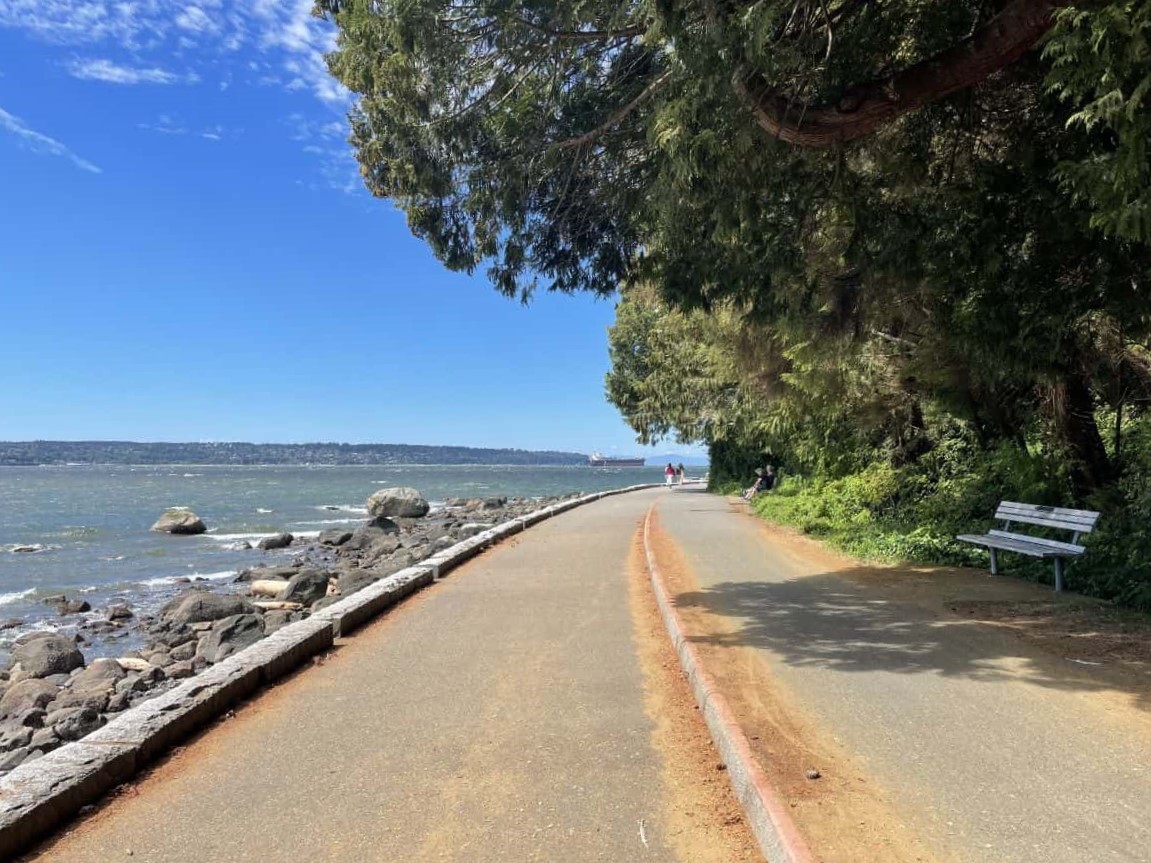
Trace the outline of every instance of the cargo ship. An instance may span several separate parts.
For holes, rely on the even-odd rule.
[[[645,457],[607,457],[603,456],[597,452],[594,452],[588,456],[588,466],[593,467],[641,467],[645,466]]]

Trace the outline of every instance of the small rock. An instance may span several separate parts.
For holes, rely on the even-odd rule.
[[[165,669],[169,679],[175,680],[182,679],[195,675],[195,669],[192,661],[187,660],[173,663]]]
[[[26,760],[29,753],[28,748],[17,748],[0,758],[0,773],[4,773],[13,770]]]
[[[138,674],[147,670],[151,665],[147,660],[137,656],[125,656],[117,659],[116,661],[125,672],[133,672]]]
[[[196,642],[194,638],[173,648],[170,652],[170,656],[176,663],[192,659],[196,651]]]
[[[58,736],[63,740],[77,740],[102,726],[104,722],[101,716],[95,709],[88,707],[76,708],[56,711],[46,717],[45,724],[50,724]]]
[[[805,771],[805,777],[810,780],[816,780],[820,778],[822,774],[819,770],[815,769],[809,769]]]
[[[6,725],[0,726],[0,753],[10,751],[27,746],[33,737],[34,729],[19,725]]]
[[[147,690],[147,684],[136,674],[132,674],[119,681],[115,685],[115,692],[119,694],[129,694],[135,692],[141,692]]]
[[[30,746],[34,749],[38,749],[45,752],[58,748],[62,741],[60,737],[52,727],[45,727],[37,731],[33,734]]]
[[[106,616],[107,620],[112,621],[130,619],[135,616],[130,607],[125,604],[116,604],[108,607],[106,611]]]
[[[84,600],[70,600],[56,604],[57,614],[61,616],[72,614],[77,614],[91,611],[91,607],[90,603]]]

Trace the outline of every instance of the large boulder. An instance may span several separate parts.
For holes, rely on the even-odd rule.
[[[369,497],[366,504],[369,515],[374,518],[379,516],[390,517],[419,518],[424,516],[430,511],[430,506],[418,490],[405,487],[379,489]]]
[[[399,546],[399,525],[387,517],[379,516],[356,528],[351,538],[344,542],[339,549],[342,554],[353,552],[361,552],[379,544],[390,545],[392,551]]]
[[[284,533],[264,538],[257,543],[258,550],[273,550],[290,547],[294,540],[294,536],[290,533]]]
[[[371,570],[363,569],[341,571],[337,583],[341,596],[348,596],[366,587],[380,579],[380,574]]]
[[[249,582],[257,580],[289,580],[301,567],[297,565],[281,565],[265,566],[261,565],[243,570],[236,577],[235,582]]]
[[[260,614],[240,614],[215,622],[199,653],[209,662],[215,663],[237,652],[261,639],[264,635],[263,622]]]
[[[13,717],[33,708],[42,708],[55,699],[59,691],[59,687],[46,681],[35,679],[28,679],[16,683],[9,687],[0,701],[0,718]]]
[[[149,530],[181,535],[191,535],[204,533],[207,529],[201,518],[190,510],[175,508],[166,510]]]
[[[331,546],[341,546],[353,537],[353,532],[341,529],[332,529],[323,531],[317,536],[317,542],[322,545]]]
[[[280,601],[295,602],[307,605],[327,595],[329,578],[328,573],[310,568],[300,571],[289,580],[287,584],[276,596],[276,600]]]
[[[74,675],[52,704],[53,709],[81,707],[91,707],[99,712],[107,708],[110,696],[114,693],[117,682],[126,676],[126,672],[115,659],[102,658],[94,660],[91,665]]]
[[[43,678],[55,674],[65,674],[85,665],[83,655],[73,640],[59,635],[45,633],[42,636],[19,642],[12,652],[11,659],[12,667],[19,666],[24,673],[35,678]]]
[[[165,605],[161,610],[161,616],[169,621],[177,623],[194,623],[219,620],[239,614],[250,614],[255,612],[255,608],[243,597],[227,594],[216,594],[200,591],[193,591],[177,597]]]

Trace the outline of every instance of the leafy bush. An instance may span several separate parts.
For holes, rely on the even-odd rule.
[[[873,560],[987,567],[987,551],[955,540],[955,534],[987,530],[998,502],[1005,499],[1043,504],[1070,505],[1070,481],[1061,458],[1008,445],[982,452],[970,440],[947,439],[913,465],[895,467],[878,461],[851,475],[834,480],[786,477],[773,492],[756,497],[753,507],[763,518],[797,528],[857,556]],[[1140,429],[1129,438],[1129,446],[1147,456],[1148,465],[1133,457],[1115,492],[1088,504],[1103,511],[1098,530],[1086,541],[1090,551],[1067,568],[1068,588],[1150,612],[1151,608],[1151,429]],[[1053,576],[1050,562],[1011,554],[1004,562],[1009,575],[1049,583]]]

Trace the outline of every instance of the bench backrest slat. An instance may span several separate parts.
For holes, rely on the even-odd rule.
[[[1056,550],[1066,551],[1072,553],[1081,553],[1085,551],[1085,547],[1081,545],[1042,538],[1005,531],[992,529],[988,531],[988,535],[1011,539],[1019,539],[1031,544],[1039,545]]]
[[[1099,516],[1098,512],[1028,504],[1009,501],[1002,501],[995,514],[997,520],[1026,523],[1040,526],[1067,530],[1082,534],[1091,532]]]

